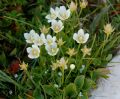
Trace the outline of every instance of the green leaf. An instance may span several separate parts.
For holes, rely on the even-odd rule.
[[[43,85],[43,86],[45,93],[46,93],[51,96],[54,96],[55,95],[57,90],[54,86],[50,85]]]
[[[84,92],[85,91],[89,91],[93,85],[94,83],[94,81],[90,79],[86,78],[85,79],[83,87]]]
[[[0,70],[0,79],[4,81],[4,82],[8,82],[13,84],[19,88],[20,89],[24,89],[22,85],[18,83],[5,73],[4,72]]]
[[[84,92],[82,97],[80,98],[83,99],[88,99],[88,95],[87,92]]]
[[[99,58],[97,58],[93,60],[93,64],[96,65],[101,65],[101,59]]]
[[[76,85],[74,83],[70,83],[70,84],[66,86],[64,90],[65,92],[65,96],[71,97],[75,97],[77,94]]]
[[[1,64],[6,65],[6,56],[4,52],[2,52],[2,54],[0,56],[0,63],[3,63]]]
[[[89,32],[94,33],[95,30],[98,25],[100,24],[101,20],[108,11],[110,7],[108,6],[106,7],[104,7],[99,14],[95,16],[93,21],[91,25],[90,24],[90,29],[91,31]]]
[[[44,97],[41,93],[41,90],[38,88],[36,88],[33,93],[33,97],[36,99],[44,99]]]
[[[112,54],[108,54],[107,58],[106,56],[106,61],[110,61],[112,58]]]
[[[17,49],[15,48],[11,51],[10,56],[16,55],[17,51]]]
[[[84,82],[85,76],[83,75],[79,76],[77,76],[74,82],[78,90],[81,90],[84,84]]]

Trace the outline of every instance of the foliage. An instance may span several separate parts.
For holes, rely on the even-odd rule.
[[[98,78],[102,77],[107,78],[107,74],[110,72],[106,69],[106,65],[112,58],[115,55],[117,47],[120,42],[120,35],[119,31],[120,23],[119,24],[120,18],[119,11],[120,5],[116,5],[120,0],[106,0],[106,2],[102,2],[102,0],[95,1],[89,0],[87,7],[83,9],[79,7],[80,0],[73,0],[77,5],[76,11],[71,12],[70,17],[64,21],[62,20],[64,27],[59,33],[55,33],[53,29],[50,28],[51,24],[47,22],[46,15],[48,15],[50,7],[59,7],[63,5],[68,9],[71,2],[71,0],[56,0],[58,1],[52,0],[1,0],[0,3],[0,64],[0,97],[3,97],[11,99],[18,99],[16,98],[22,99],[26,98],[35,99],[88,99],[90,89],[96,87],[96,82]],[[26,48],[31,47],[31,44],[25,42],[24,33],[28,32],[33,29],[38,33],[41,34],[41,30],[44,26],[48,28],[48,34],[44,34],[45,37],[49,34],[53,36],[56,36],[57,40],[61,38],[65,42],[58,47],[59,49],[58,53],[54,56],[49,55],[47,50],[46,50],[45,46],[40,46],[40,53],[39,57],[34,59],[30,59],[26,50]],[[78,44],[73,38],[73,34],[79,32],[77,31],[82,28],[84,32],[89,34],[89,38],[85,44]],[[111,24],[115,30],[109,35],[104,34],[104,27],[107,23],[111,23]],[[84,54],[82,50],[86,44],[90,49],[90,53]],[[53,63],[57,63],[59,60],[59,65],[57,69],[53,70]],[[69,55],[69,49],[74,49],[73,55]],[[21,70],[20,66],[28,66],[25,70]],[[75,65],[75,67],[70,67],[71,63]],[[23,60],[26,63],[22,64]],[[68,68],[65,69],[66,64]]]

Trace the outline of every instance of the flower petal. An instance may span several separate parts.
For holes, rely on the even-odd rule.
[[[83,36],[84,34],[84,30],[83,29],[79,29],[78,34],[79,35]]]

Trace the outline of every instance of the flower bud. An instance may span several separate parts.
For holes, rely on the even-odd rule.
[[[75,65],[73,64],[71,64],[70,67],[71,70],[74,70],[75,69]]]
[[[88,4],[87,0],[82,0],[80,3],[80,5],[81,9],[87,8],[86,7]]]
[[[77,3],[76,5],[72,0],[70,4],[70,9],[72,12],[76,11],[77,7]]]
[[[108,37],[114,30],[114,28],[110,25],[112,24],[107,24],[104,26],[104,30],[103,30],[107,35]]]
[[[84,48],[81,49],[81,50],[83,53],[83,57],[85,57],[87,55],[91,55],[91,48],[87,48],[86,44],[84,47]]]
[[[26,64],[23,62],[20,66],[21,70],[27,70],[28,64]]]
[[[40,29],[41,33],[46,34],[48,33],[49,29],[49,27],[48,29],[45,25],[41,28]]]

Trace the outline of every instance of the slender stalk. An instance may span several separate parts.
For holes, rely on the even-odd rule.
[[[108,40],[108,35],[103,43],[103,45],[101,51],[101,55],[102,55],[104,48]]]
[[[70,75],[72,70],[71,69],[66,77],[65,81],[66,83],[66,81]]]
[[[81,7],[80,12],[78,15],[80,17],[81,14],[83,9]]]
[[[93,48],[95,41],[96,37],[96,33],[95,35],[91,46],[91,50]]]
[[[78,54],[76,56],[76,61],[77,59],[79,54],[79,50],[81,45],[80,43],[77,50]]]
[[[47,99],[47,98],[44,87],[43,86],[39,81],[39,83],[40,85],[43,90],[45,98],[46,99]]]
[[[62,66],[62,86],[64,82],[64,68]]]
[[[28,77],[31,81],[35,87],[37,87],[34,81],[27,70],[24,72],[26,73]]]

